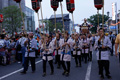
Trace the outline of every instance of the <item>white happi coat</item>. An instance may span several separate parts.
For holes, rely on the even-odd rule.
[[[101,51],[101,59],[99,59],[99,52],[98,47],[99,49],[102,45],[102,41],[101,39],[101,44],[98,44],[98,42],[99,38],[98,38],[95,43],[95,48],[97,51],[97,55],[96,53],[97,59],[98,60],[109,60],[110,51],[109,50],[103,51]],[[109,37],[105,36],[103,40],[103,45],[109,47],[111,50],[112,46],[111,42],[109,38]]]
[[[57,45],[56,47],[55,42],[56,39],[54,39],[53,42],[53,46],[55,51],[55,55],[57,55],[57,50],[56,49]],[[60,48],[58,51],[58,55],[61,55],[62,50],[60,46],[60,42],[61,38],[60,40],[59,38],[58,45]]]
[[[50,50],[48,52],[44,51],[45,48],[42,43],[41,48],[43,51],[42,53],[43,55],[42,59],[44,60],[49,60],[47,61],[53,60],[53,55],[52,57],[53,49],[53,45],[52,40],[49,44],[48,49]],[[47,56],[47,57],[44,55],[50,55],[51,53],[51,56]],[[46,59],[46,58],[47,58],[48,59]]]
[[[77,55],[81,55],[82,45],[81,40],[77,40],[79,41],[78,44],[78,48],[76,48],[81,50],[79,51],[77,51]],[[76,55],[76,51],[75,50],[73,50],[73,55]],[[74,49],[75,49],[75,46],[77,45],[74,45],[73,48]],[[74,39],[74,44],[76,43]]]
[[[89,48],[88,48],[84,50],[83,48],[83,44],[86,43],[87,43],[89,47],[90,41],[88,38],[84,40],[82,39],[81,38],[82,49],[82,53],[89,53]]]
[[[67,42],[68,44],[70,44],[70,48],[68,47],[68,45],[65,47],[65,54],[63,54],[64,48],[62,48],[62,45],[65,43],[64,41],[64,39],[62,39],[60,40],[60,46],[62,50],[62,52],[61,52],[61,58],[60,59],[61,61],[71,61],[71,45],[73,45],[71,44],[71,40],[69,38]],[[70,53],[70,54],[67,54],[67,53]],[[66,53],[66,52],[68,52]],[[64,56],[63,56],[64,55]]]
[[[26,50],[25,54],[25,57],[35,57],[35,49],[37,49],[37,43],[36,39],[32,38],[34,39],[30,40],[30,45],[29,46],[30,52],[28,54],[28,50],[26,46],[25,48]],[[33,49],[34,47],[34,51]]]
[[[93,37],[87,38],[89,39],[89,43],[90,49],[89,47],[90,51],[93,51],[92,43]]]
[[[73,50],[74,38],[73,40],[71,36],[70,40],[71,44],[71,51],[73,51]]]
[[[41,48],[42,42],[43,41],[39,40],[39,48]]]

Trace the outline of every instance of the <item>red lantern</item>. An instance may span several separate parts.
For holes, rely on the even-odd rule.
[[[70,13],[74,13],[72,12],[76,9],[75,8],[74,0],[66,0],[67,8],[67,9]]]
[[[94,4],[97,9],[100,10],[103,6],[103,0],[94,0]]]
[[[37,0],[31,0],[32,2],[32,7],[36,12],[37,13],[40,8],[39,3],[39,1]]]
[[[4,22],[3,21],[3,16],[4,15],[0,14],[0,23]]]
[[[22,2],[20,1],[22,0],[13,0],[16,1],[18,3]]]
[[[57,0],[55,1],[61,2],[64,0]]]
[[[59,5],[58,1],[54,0],[51,0],[51,7],[52,7],[54,11],[56,11]]]

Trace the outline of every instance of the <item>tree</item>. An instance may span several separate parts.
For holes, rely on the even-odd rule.
[[[91,17],[86,20],[95,27],[91,28],[92,33],[93,32],[96,32],[97,31],[98,21],[98,14],[94,15],[90,16]],[[99,14],[99,24],[103,23],[102,22],[102,14]],[[104,15],[104,23],[110,18],[106,15]]]
[[[14,32],[18,32],[23,24],[22,21],[20,9],[16,6],[9,6],[4,8],[1,10],[1,12],[3,15],[4,16],[3,27],[4,29],[5,27],[6,31],[10,32],[13,36]],[[25,15],[24,12],[23,14],[22,12],[24,18]]]
[[[43,21],[46,25],[46,29],[44,30],[48,31],[49,30],[50,34],[52,31],[53,33],[55,28],[55,24],[54,24],[49,20],[45,20]],[[56,28],[58,31],[58,29],[62,31],[62,24],[57,22],[56,24]]]

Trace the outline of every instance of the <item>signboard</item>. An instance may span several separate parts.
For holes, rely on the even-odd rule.
[[[113,30],[114,29],[116,29],[116,26],[110,26],[109,28]]]
[[[115,3],[112,3],[112,20],[115,20]]]

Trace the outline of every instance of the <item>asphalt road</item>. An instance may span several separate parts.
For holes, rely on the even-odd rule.
[[[36,65],[36,72],[34,73],[32,73],[31,68],[30,66],[27,72],[28,73],[23,75],[19,73],[22,71],[22,67],[21,64],[15,63],[10,64],[12,65],[2,66],[0,64],[0,80],[100,80],[98,73],[98,68],[95,51],[93,53],[93,60],[92,62],[88,62],[86,65],[83,61],[82,63],[82,67],[75,67],[75,63],[73,57],[71,63],[71,67],[70,76],[68,77],[62,75],[63,69],[61,68],[62,69],[57,69],[56,63],[55,65],[54,63],[54,68],[55,70],[54,75],[50,75],[50,68],[47,62],[47,73],[46,77],[42,77],[42,60],[40,58],[36,59],[37,64]],[[110,71],[112,78],[111,80],[120,80],[120,65],[118,61],[118,60],[119,59],[114,56],[110,56]],[[105,76],[105,79],[103,80],[108,80]]]

